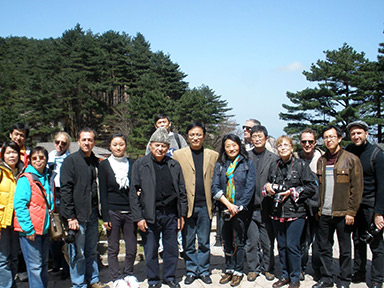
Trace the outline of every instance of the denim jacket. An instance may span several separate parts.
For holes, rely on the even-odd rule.
[[[234,172],[234,182],[236,194],[235,195],[235,205],[247,207],[250,202],[253,196],[256,179],[255,169],[252,160],[247,160],[243,157],[241,155],[238,163]],[[226,174],[227,169],[232,161],[228,160],[223,164],[216,162],[212,183],[212,190],[213,199],[218,200],[222,197],[221,196],[226,194],[226,188],[228,179],[225,174]]]

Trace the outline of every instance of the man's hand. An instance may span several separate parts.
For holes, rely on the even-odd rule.
[[[382,229],[384,228],[384,219],[383,215],[381,215],[377,213],[375,213],[374,216],[374,222],[377,228],[381,230]]]
[[[106,230],[109,231],[110,231],[112,227],[111,222],[103,222],[103,224]]]
[[[185,223],[184,218],[185,217],[179,217],[181,218],[177,219],[177,223],[178,231],[181,231],[183,228]]]
[[[137,224],[138,228],[143,232],[147,232],[145,231],[149,228],[148,227],[146,223],[146,220],[144,219],[142,220],[140,220]]]
[[[74,219],[68,219],[68,225],[69,229],[74,230],[79,230],[80,228],[79,224],[77,219],[73,218]]]
[[[354,217],[349,215],[346,215],[345,218],[345,224],[348,225],[353,225],[354,223]]]

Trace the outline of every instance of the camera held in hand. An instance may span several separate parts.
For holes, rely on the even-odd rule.
[[[75,242],[75,238],[76,236],[77,230],[68,229],[66,232],[67,232],[67,233],[65,241],[66,243],[70,244]]]
[[[274,213],[280,210],[283,200],[284,196],[279,193],[281,193],[286,191],[289,189],[283,184],[278,184],[274,183],[276,184],[272,184],[272,188],[275,192],[273,202],[273,209]]]
[[[371,223],[371,225],[369,227],[360,238],[361,241],[367,244],[369,244],[372,242],[376,235],[378,235],[381,231],[381,229],[377,228],[377,226],[373,223]]]
[[[222,219],[225,221],[230,221],[232,217],[231,218],[231,214],[227,208],[226,210],[222,211]],[[247,210],[247,208],[241,205],[240,208],[239,206],[237,211],[240,212],[244,210]]]

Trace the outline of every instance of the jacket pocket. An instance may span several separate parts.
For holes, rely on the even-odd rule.
[[[349,183],[350,181],[350,173],[349,169],[337,169],[337,177],[336,182],[339,183]]]

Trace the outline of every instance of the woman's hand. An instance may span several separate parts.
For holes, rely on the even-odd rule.
[[[268,183],[265,184],[265,189],[268,194],[273,196],[275,193],[275,192],[272,187],[272,184],[268,182]]]
[[[103,222],[103,224],[106,230],[109,231],[110,231],[112,227],[111,222]]]
[[[35,241],[35,235],[37,234],[34,233],[30,235],[27,235],[26,238],[31,241]]]
[[[282,196],[283,196],[282,202],[283,201],[284,202],[286,198],[290,196],[291,192],[290,190],[285,190],[287,191],[281,192],[278,194]]]

